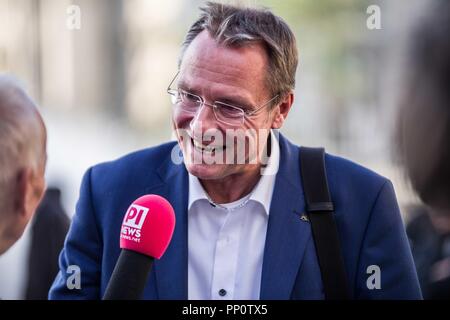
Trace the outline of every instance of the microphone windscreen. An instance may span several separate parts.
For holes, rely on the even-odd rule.
[[[125,215],[121,229],[120,244],[121,248],[133,251],[159,259],[164,253],[168,246],[173,234],[175,226],[175,216],[173,208],[167,200],[160,196],[156,195],[144,195],[133,202],[128,209]]]

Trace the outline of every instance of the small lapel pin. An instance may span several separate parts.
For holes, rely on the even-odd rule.
[[[307,222],[309,222],[309,219],[305,213],[303,213],[300,217],[301,220]]]

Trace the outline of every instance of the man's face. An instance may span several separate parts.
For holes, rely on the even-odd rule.
[[[263,108],[251,116],[245,118],[243,124],[233,125],[217,121],[212,107],[204,105],[195,113],[188,113],[178,107],[174,107],[173,122],[188,172],[199,178],[208,180],[221,179],[234,174],[244,173],[258,166],[254,154],[261,154],[262,150],[261,145],[264,146],[271,128],[273,116],[269,106]],[[229,47],[219,44],[211,37],[207,31],[203,31],[195,38],[186,51],[180,68],[180,72],[175,87],[202,97],[208,105],[218,101],[239,107],[250,112],[268,101],[272,98],[265,84],[268,59],[263,47],[257,43],[237,48]],[[239,139],[227,140],[233,134],[237,136],[246,136],[244,148],[238,143]],[[240,155],[245,156],[245,161],[237,160]],[[218,139],[219,134],[222,138]]]

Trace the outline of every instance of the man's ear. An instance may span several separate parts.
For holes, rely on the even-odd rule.
[[[280,129],[284,123],[292,106],[294,100],[294,96],[293,92],[289,92],[291,93],[287,94],[275,109],[274,111],[275,113],[271,128],[274,129]]]
[[[44,178],[30,168],[24,168],[19,171],[17,176],[16,181],[14,208],[16,213],[20,215],[20,217],[28,221],[31,217],[36,209],[43,196],[45,189],[45,182]]]
[[[25,216],[27,211],[26,205],[27,201],[27,195],[29,191],[30,186],[28,184],[29,178],[31,174],[31,169],[27,168],[22,168],[16,176],[15,183],[15,189],[13,194],[14,198],[14,212],[21,216]]]

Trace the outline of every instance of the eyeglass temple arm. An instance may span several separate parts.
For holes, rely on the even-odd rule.
[[[246,113],[248,117],[249,116],[250,116],[254,114],[266,106],[271,102],[276,99],[279,95],[278,93],[277,95],[272,98],[268,101],[258,108],[248,113]]]
[[[170,90],[173,83],[179,74],[180,70],[179,72],[179,69],[171,81],[167,88],[167,92],[168,91]]]

